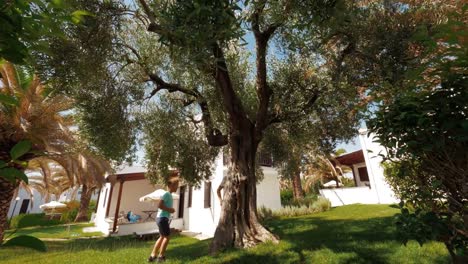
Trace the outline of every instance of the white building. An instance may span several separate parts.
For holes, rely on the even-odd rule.
[[[379,154],[385,155],[386,151],[382,146],[375,142],[372,135],[368,136],[366,128],[359,131],[359,139],[362,149],[351,153],[345,154],[336,158],[340,164],[348,166],[352,169],[355,187],[324,189],[320,190],[320,194],[331,201],[332,206],[338,206],[357,203],[366,204],[390,204],[399,202],[384,177],[384,170],[382,166],[382,158]]]
[[[10,218],[19,214],[25,214],[42,213],[42,209],[39,208],[39,206],[45,203],[44,198],[37,190],[33,189],[31,196],[27,191],[22,188],[20,188],[16,197],[14,197],[10,203],[9,211],[8,212],[7,217]]]
[[[154,219],[156,214],[155,210],[156,205],[151,203],[139,202],[139,198],[145,195],[163,187],[153,185],[144,177],[145,169],[141,167],[130,167],[118,172],[115,176],[115,183],[108,182],[102,189],[99,195],[98,209],[94,221],[98,230],[106,234],[126,235],[136,232],[149,232],[157,229]],[[173,202],[176,211],[171,222],[171,228],[198,233],[204,237],[213,237],[221,212],[221,205],[216,193],[217,189],[227,172],[227,168],[223,163],[223,158],[221,153],[215,161],[212,178],[208,182],[203,182],[199,188],[192,187],[185,185],[180,186],[177,192],[179,198]],[[259,207],[264,206],[273,210],[281,208],[279,179],[277,171],[271,167],[271,163],[265,161],[259,161],[262,166],[264,178],[257,186],[257,202]],[[142,216],[142,221],[138,223],[128,223],[124,217],[129,210],[136,214]]]
[[[32,195],[22,188],[20,188],[16,197],[14,197],[10,203],[9,211],[7,217],[10,218],[19,214],[28,214],[43,213],[43,210],[39,208],[39,206],[48,202],[38,191],[31,187]],[[79,186],[68,190],[63,193],[58,197],[52,194],[50,196],[50,201],[68,202],[74,200],[80,201],[81,195],[81,188]],[[91,200],[97,200],[99,190],[97,190],[92,194]]]

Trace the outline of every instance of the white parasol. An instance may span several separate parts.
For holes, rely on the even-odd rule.
[[[40,209],[52,209],[63,208],[67,207],[67,205],[56,201],[53,201],[42,205],[40,205]]]
[[[162,196],[168,191],[161,189],[159,189],[151,193],[141,197],[139,199],[140,202],[156,202],[160,200],[161,200]],[[174,199],[179,199],[179,195],[172,193],[173,200]]]

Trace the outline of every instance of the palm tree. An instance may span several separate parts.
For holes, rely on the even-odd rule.
[[[88,151],[83,150],[77,154],[65,156],[62,160],[61,163],[68,172],[68,174],[73,176],[77,184],[82,187],[82,191],[80,199],[80,208],[74,222],[88,221],[88,210],[91,197],[93,192],[104,184],[106,174],[111,172],[111,164],[105,159]],[[70,166],[66,164],[72,164],[75,163],[75,165]]]
[[[38,157],[29,161],[27,171],[29,182],[29,186],[21,182],[20,187],[32,194],[32,189],[36,190],[44,197],[46,202],[50,201],[52,195],[57,199],[64,192],[78,186],[82,186],[82,192],[80,200],[80,206],[75,222],[88,220],[88,211],[90,199],[94,190],[101,187],[105,180],[105,174],[111,172],[111,167],[108,161],[96,155],[92,154],[88,151],[81,150],[80,153],[69,153],[61,155],[57,155]]]
[[[25,186],[20,186],[26,189],[34,189],[38,191],[44,198],[45,202],[50,202],[52,194],[56,200],[64,191],[65,191],[73,186],[73,179],[69,177],[66,171],[62,166],[52,159],[45,157],[40,157],[32,160],[28,163],[27,174],[28,174],[29,184]]]
[[[328,156],[321,154],[317,154],[311,153],[306,156],[307,162],[304,172],[305,185],[304,187],[308,192],[317,182],[321,182],[333,180],[336,181],[336,185],[338,188],[345,171],[339,166],[333,165],[338,163],[335,158],[337,156],[333,154]]]
[[[57,153],[63,151],[73,140],[69,127],[71,120],[67,115],[65,111],[69,110],[71,106],[71,101],[64,96],[58,95],[52,96],[38,78],[31,70],[25,67],[16,66],[8,62],[3,62],[0,66],[0,96],[13,98],[15,103],[8,104],[3,101],[0,102],[0,160],[10,160],[9,150],[19,142],[24,140],[28,140],[32,142],[32,149],[31,153],[36,153],[23,156],[21,160],[26,162],[37,156],[44,155],[48,153]],[[5,177],[0,177],[0,244],[3,239],[9,205],[15,190],[19,186],[19,181],[13,182],[8,181]],[[25,170],[22,166],[17,166],[18,169]]]

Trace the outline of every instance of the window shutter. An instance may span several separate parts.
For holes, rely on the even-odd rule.
[[[211,182],[209,181],[204,183],[204,208],[210,208],[211,206]]]
[[[192,207],[192,191],[193,187],[191,186],[189,186],[188,191],[188,208]]]

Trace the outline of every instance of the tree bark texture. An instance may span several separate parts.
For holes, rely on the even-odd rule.
[[[82,187],[82,191],[80,201],[80,205],[78,213],[74,221],[75,222],[84,222],[89,221],[88,214],[88,210],[91,197],[94,189],[90,188],[85,184],[83,184]]]
[[[4,178],[0,176],[0,244],[2,244],[4,236],[5,231],[7,226],[7,221],[8,213],[11,201],[13,197],[14,191],[17,187],[18,183],[14,184]]]
[[[257,207],[256,180],[255,167],[257,146],[253,136],[254,127],[252,126],[247,128],[243,133],[238,133],[230,135],[231,157],[231,163],[225,188],[225,193],[222,202],[222,213],[210,249],[211,253],[219,252],[220,250],[232,247],[242,248],[251,247],[261,242],[269,241],[278,242],[278,238],[264,227],[260,223],[257,216]]]
[[[293,188],[294,198],[295,200],[299,200],[304,198],[304,192],[302,186],[300,175],[300,172],[297,172],[293,174],[293,180],[292,178]]]

